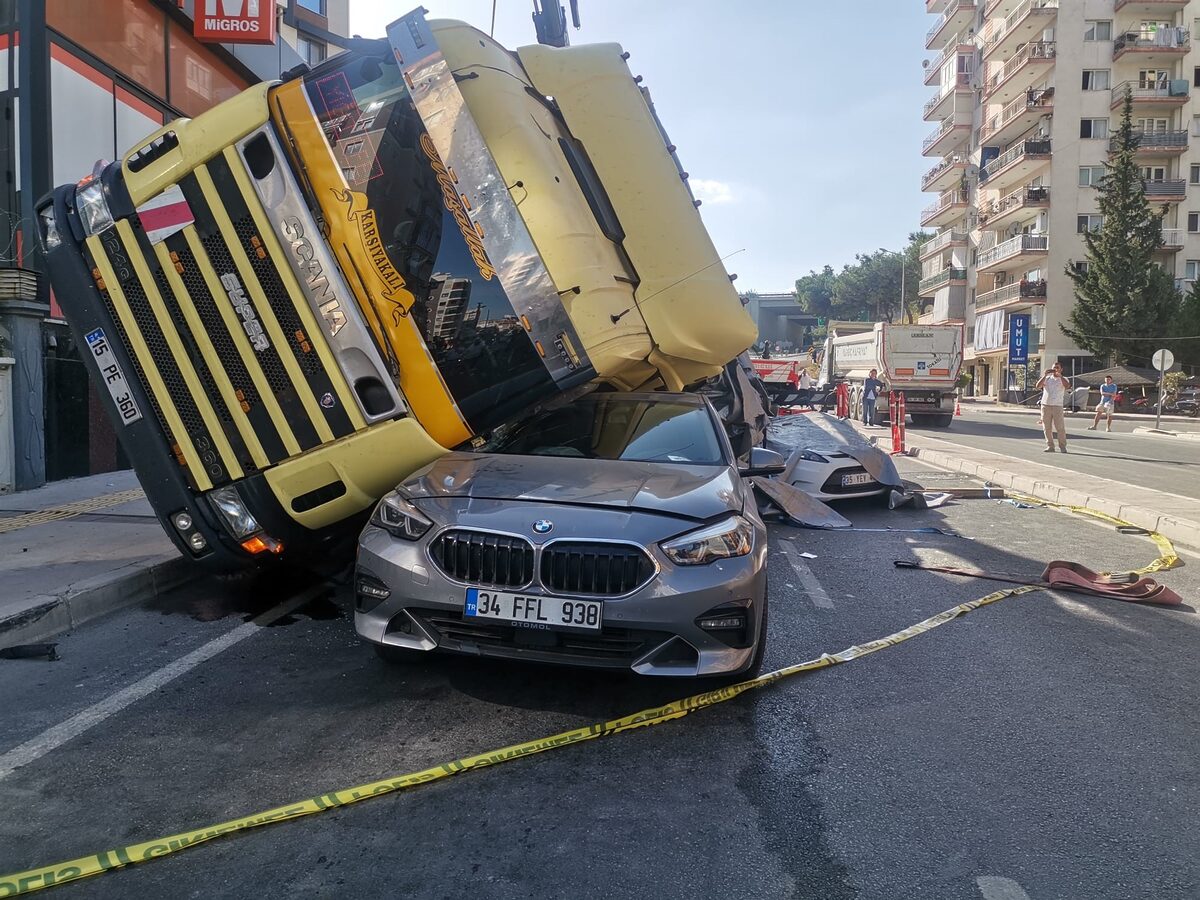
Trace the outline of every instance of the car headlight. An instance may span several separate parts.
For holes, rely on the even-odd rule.
[[[410,541],[419,540],[432,526],[432,522],[427,518],[412,504],[396,492],[384,496],[372,516],[372,524],[384,529],[397,538]]]
[[[208,499],[223,520],[231,535],[239,540],[259,531],[260,527],[256,520],[246,507],[235,487],[228,486],[209,492]]]
[[[809,449],[803,449],[798,451],[797,452],[798,456],[805,460],[821,463],[827,463],[828,459],[820,454]]]
[[[50,204],[42,208],[38,214],[42,228],[42,235],[43,247],[47,252],[61,246],[61,237],[57,225],[54,206]]]
[[[95,179],[77,190],[75,200],[77,210],[81,218],[86,234],[90,236],[101,232],[115,224],[103,191],[103,186],[99,179]]]
[[[722,559],[744,556],[753,550],[753,526],[749,521],[739,515],[662,543],[660,547],[671,561],[679,565],[704,565]]]

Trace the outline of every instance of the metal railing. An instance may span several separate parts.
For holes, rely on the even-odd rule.
[[[1028,91],[1023,96],[1019,96],[1005,105],[999,114],[995,116],[986,124],[981,136],[981,140],[985,140],[995,133],[1010,124],[1013,120],[1031,110],[1037,110],[1052,111],[1053,105],[1054,87]]]
[[[958,73],[955,81],[940,91],[924,105],[923,112],[923,117],[926,116],[944,100],[948,96],[954,92],[965,88],[969,88],[972,75],[968,72]]]
[[[923,144],[923,151],[928,149],[956,129],[962,129],[964,132],[970,129],[969,123],[957,123],[952,118],[942,123],[938,130],[931,135],[925,138]]]
[[[1113,105],[1122,102],[1128,90],[1134,100],[1177,99],[1183,101],[1189,97],[1189,82],[1185,79],[1169,79],[1169,80],[1148,84],[1139,80],[1127,80],[1115,86],[1111,92],[1111,101]]]
[[[967,281],[967,269],[961,268],[949,267],[921,280],[918,288],[922,292],[933,290],[952,281]]]
[[[1162,228],[1162,241],[1164,247],[1170,247],[1181,248],[1184,246],[1185,236],[1184,230],[1179,228]]]
[[[957,47],[972,44],[972,40],[968,36],[968,31],[963,31],[958,34],[951,40],[947,42],[942,52],[938,57],[931,65],[931,72],[939,70],[949,59],[957,54]]]
[[[938,201],[925,208],[921,214],[921,222],[955,204],[967,204],[969,201],[968,192],[959,190],[950,190],[942,193],[939,197]]]
[[[1012,29],[1033,12],[1044,10],[1052,10],[1056,12],[1059,6],[1059,0],[1024,0],[1015,10],[1003,19],[992,19],[991,30],[985,36],[984,56],[988,54],[996,44],[1003,40]]]
[[[944,159],[929,170],[922,177],[922,188],[924,188],[933,181],[944,171],[956,165],[965,165],[966,160],[956,157],[949,157]]]
[[[1027,140],[1011,148],[1003,154],[990,161],[983,170],[981,180],[985,180],[993,176],[1012,163],[1026,155],[1047,155],[1051,153],[1051,142],[1048,138],[1043,140]]]
[[[1011,77],[1030,60],[1047,60],[1056,58],[1056,42],[1052,41],[1029,42],[998,70],[988,82],[986,93],[991,93]]]
[[[1176,26],[1151,30],[1131,30],[1115,36],[1113,46],[1114,59],[1125,50],[1178,50],[1185,53],[1190,47],[1190,33],[1188,29]]]
[[[965,231],[957,231],[952,229],[940,233],[928,241],[921,247],[920,254],[923,256],[934,253],[954,243],[966,243],[968,236]]]
[[[1186,130],[1168,131],[1140,131],[1134,130],[1133,135],[1134,146],[1140,150],[1150,149],[1152,150],[1161,149],[1186,148],[1189,142],[1189,135]],[[1119,137],[1112,137],[1109,144],[1110,150],[1116,150],[1119,142]]]
[[[974,11],[976,4],[976,0],[949,0],[945,11],[939,18],[933,27],[927,32],[925,44],[927,48],[930,43],[942,29],[944,29],[948,21],[957,13],[961,11]]]
[[[1182,179],[1148,179],[1143,181],[1144,193],[1149,197],[1177,198],[1181,199],[1186,196],[1186,181]]]
[[[1026,252],[1048,251],[1048,235],[1041,235],[1023,234],[1008,240],[978,255],[977,268],[983,268],[997,263]]]
[[[1050,189],[1046,186],[1031,186],[1027,185],[998,200],[993,201],[980,209],[980,221],[981,225],[1010,211],[1030,204],[1048,202],[1050,198]]]
[[[1047,295],[1047,287],[1045,279],[1034,282],[1026,281],[1014,282],[991,291],[976,296],[976,309],[977,313],[991,307],[998,306],[1016,299],[1045,299]]]

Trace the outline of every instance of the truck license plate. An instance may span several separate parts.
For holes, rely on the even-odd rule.
[[[141,420],[142,415],[138,406],[130,391],[126,378],[120,365],[108,342],[104,330],[98,328],[84,336],[95,358],[97,365],[120,416],[122,424],[126,426]]]
[[[853,474],[847,474],[842,476],[842,486],[849,486],[869,484],[873,481],[873,477],[868,473],[855,473]]]
[[[597,630],[601,629],[603,605],[601,601],[569,599],[545,596],[517,594],[472,588],[466,591],[465,617],[483,618],[504,621],[523,627],[544,628],[567,628]]]

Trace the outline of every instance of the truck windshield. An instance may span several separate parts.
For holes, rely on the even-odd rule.
[[[347,190],[332,189],[351,217],[358,216],[375,227],[390,269],[414,299],[407,312],[397,305],[393,316],[411,315],[426,347],[464,418],[477,431],[503,420],[558,391],[503,288],[455,192],[451,174],[441,162],[409,95],[406,83],[389,49],[373,57],[348,52],[345,62],[322,67],[305,77],[305,90],[338,165]],[[425,360],[399,360],[399,366],[428,364]]]

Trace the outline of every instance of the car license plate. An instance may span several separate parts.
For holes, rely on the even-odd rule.
[[[592,600],[578,600],[545,596],[517,594],[472,588],[467,590],[464,613],[468,617],[485,618],[505,621],[525,627],[544,628],[568,628],[600,630],[602,622],[603,602]]]
[[[841,482],[842,486],[849,486],[869,484],[873,482],[873,477],[868,473],[843,474]]]
[[[138,406],[129,389],[127,381],[118,361],[109,344],[103,329],[97,329],[85,335],[86,340],[95,358],[101,374],[121,418],[122,424],[127,426],[142,419],[142,415]]]

